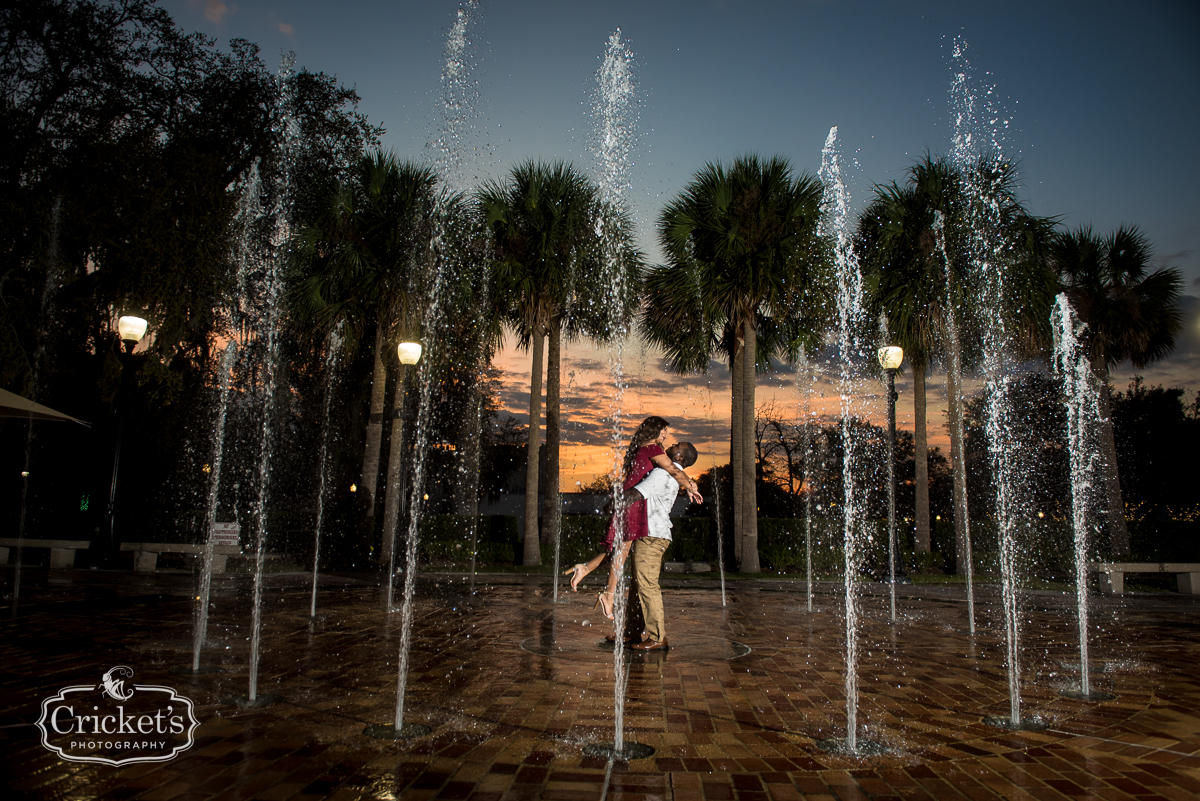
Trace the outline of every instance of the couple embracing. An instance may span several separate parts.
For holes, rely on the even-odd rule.
[[[571,586],[576,589],[580,581],[611,555],[611,563],[607,589],[597,594],[597,605],[612,620],[616,584],[626,558],[632,551],[634,584],[645,627],[644,636],[638,631],[631,646],[635,650],[658,650],[667,648],[666,628],[659,579],[663,557],[671,541],[671,524],[669,513],[682,486],[694,503],[704,502],[695,483],[683,470],[696,462],[697,451],[690,443],[678,443],[663,449],[670,429],[666,419],[655,416],[646,419],[635,432],[625,455],[623,491],[623,522],[614,514],[602,543],[603,551],[584,564],[577,564],[566,573],[572,575]]]

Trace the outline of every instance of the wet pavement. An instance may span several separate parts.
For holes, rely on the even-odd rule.
[[[328,575],[322,581],[316,619],[309,618],[309,575],[268,575],[258,693],[279,697],[272,706],[238,706],[249,682],[250,576],[217,576],[203,673],[191,673],[194,576],[184,572],[51,571],[26,568],[16,615],[0,607],[0,767],[5,798],[56,799],[474,799],[796,799],[1089,798],[1200,798],[1200,598],[1167,593],[1094,598],[1090,684],[1112,700],[1076,700],[1061,693],[1079,689],[1079,658],[1073,596],[1041,591],[1023,594],[1022,715],[1047,725],[1044,730],[1015,732],[983,724],[985,716],[1009,717],[1010,703],[996,588],[980,587],[977,634],[969,635],[963,589],[903,586],[898,598],[899,622],[891,624],[883,587],[863,587],[858,742],[883,747],[877,756],[839,755],[822,749],[823,740],[847,736],[841,585],[820,582],[811,614],[800,582],[733,581],[724,609],[716,581],[664,581],[671,650],[630,655],[624,737],[655,749],[652,757],[611,764],[584,748],[613,738],[613,653],[603,643],[604,621],[583,592],[551,602],[549,578],[480,576],[473,596],[461,576],[421,576],[414,608],[414,642],[405,719],[432,727],[430,734],[401,742],[368,737],[364,728],[394,721],[400,615],[385,613],[377,577]],[[163,685],[194,702],[198,725],[193,745],[169,761],[116,766],[65,761],[44,747],[37,726],[43,701],[67,686],[98,682],[100,674],[119,664],[133,669],[131,684]],[[3,591],[11,598],[14,569],[7,567]]]

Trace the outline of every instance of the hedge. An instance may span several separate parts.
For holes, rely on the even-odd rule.
[[[1073,581],[1074,572],[1074,540],[1070,521],[1046,518],[1018,523],[1016,531],[1016,564],[1019,575],[1051,581]],[[1200,561],[1200,524],[1188,521],[1141,521],[1129,521],[1134,561]],[[758,519],[760,559],[765,570],[778,573],[802,573],[806,571],[805,519]],[[427,516],[421,524],[421,562],[449,566],[470,565],[470,518],[455,515]],[[955,563],[955,538],[952,520],[931,521],[931,554],[913,553],[911,522],[900,522],[897,527],[901,558],[909,572],[953,572]],[[477,565],[520,565],[523,548],[515,516],[481,516],[478,537]],[[707,517],[673,518],[673,541],[665,560],[718,563],[716,533]],[[597,553],[608,519],[592,515],[563,515],[560,564],[567,566],[586,561]],[[843,531],[840,519],[814,519],[812,530],[813,573],[825,577],[841,577],[844,573]],[[992,577],[1000,572],[996,523],[977,519],[971,525],[975,574]],[[885,520],[864,521],[870,539],[863,558],[865,570],[882,573],[887,567],[887,528]],[[1088,559],[1107,558],[1106,541],[1092,542]],[[542,546],[542,565],[553,564],[554,546],[552,542]],[[731,539],[726,531],[726,569],[734,569]]]

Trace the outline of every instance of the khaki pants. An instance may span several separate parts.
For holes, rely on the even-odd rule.
[[[665,618],[659,581],[663,557],[671,543],[670,540],[654,537],[645,537],[634,542],[632,549],[633,572],[636,580],[638,596],[645,620],[645,630],[650,640],[661,642],[666,640]]]

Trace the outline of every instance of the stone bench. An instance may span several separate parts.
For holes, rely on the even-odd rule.
[[[205,546],[180,543],[122,543],[119,548],[122,551],[134,551],[134,572],[155,572],[159,553],[182,553],[202,555]],[[213,548],[213,558],[212,567],[213,573],[225,573],[227,556],[241,554],[239,546],[226,546],[218,545]]]
[[[1194,563],[1093,563],[1088,566],[1091,571],[1101,573],[1101,590],[1106,593],[1119,595],[1124,593],[1124,574],[1129,573],[1176,573],[1178,590],[1182,594],[1200,594],[1200,564]]]
[[[663,568],[664,572],[675,573],[700,573],[709,572],[713,569],[708,563],[698,562],[663,562]]]
[[[76,551],[90,548],[90,541],[79,541],[36,539],[26,538],[22,541],[17,538],[0,538],[0,564],[8,564],[10,549],[18,546],[18,542],[22,542],[22,548],[45,548],[50,549],[50,567],[56,569],[73,567]]]

